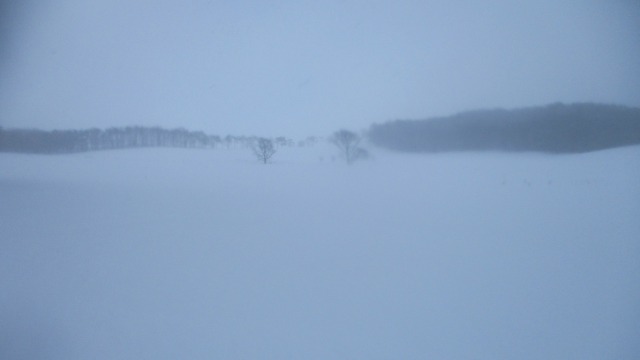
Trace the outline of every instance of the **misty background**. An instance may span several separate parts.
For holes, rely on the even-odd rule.
[[[548,0],[536,1],[232,1],[30,1],[1,1],[0,74],[0,126],[47,129],[82,129],[98,127],[138,125],[201,130],[207,133],[302,137],[327,134],[343,126],[359,130],[375,122],[445,116],[462,111],[498,107],[511,108],[561,102],[598,102],[640,107],[640,3],[630,0],[561,2]]]
[[[636,1],[160,1],[0,0],[0,359],[407,359],[634,359],[640,357],[640,181],[640,4]]]

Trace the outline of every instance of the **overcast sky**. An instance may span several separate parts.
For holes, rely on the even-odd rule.
[[[632,0],[585,1],[532,0],[514,1],[397,0],[391,1],[331,0],[314,1],[216,0],[169,1],[159,0],[30,0],[18,7],[0,0],[1,19],[0,50],[0,126],[57,129],[142,125],[185,128],[223,135],[232,134],[300,137],[327,134],[342,127],[361,131],[372,123],[403,118],[424,118],[480,108],[509,108],[551,103],[588,101],[640,106],[640,2]]]

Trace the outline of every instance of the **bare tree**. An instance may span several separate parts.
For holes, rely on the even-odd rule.
[[[348,164],[352,164],[354,161],[368,157],[368,152],[359,146],[361,139],[361,137],[355,133],[345,129],[335,132],[328,140],[337,147]]]
[[[265,164],[267,164],[270,159],[275,153],[276,149],[272,140],[265,138],[258,138],[254,144],[253,143],[252,149],[257,159]]]

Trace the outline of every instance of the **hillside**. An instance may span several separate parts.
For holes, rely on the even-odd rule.
[[[408,152],[488,151],[528,151],[552,153],[580,153],[631,145],[640,144],[640,109],[620,106],[584,103],[571,105],[555,104],[543,107],[537,107],[509,110],[482,110],[462,113],[451,116],[421,120],[399,120],[371,126],[368,135],[372,143],[383,148]]]

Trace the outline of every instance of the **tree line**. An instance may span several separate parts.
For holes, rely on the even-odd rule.
[[[0,152],[37,153],[43,154],[70,153],[105,150],[133,148],[163,147],[180,148],[213,148],[217,147],[232,148],[250,148],[261,163],[268,164],[279,148],[296,146],[300,147],[315,146],[321,139],[311,135],[303,140],[296,142],[283,136],[272,138],[228,135],[224,137],[216,135],[208,135],[201,131],[189,131],[183,128],[167,129],[156,127],[128,126],[130,127],[113,127],[103,130],[95,128],[84,130],[54,130],[50,131],[35,129],[5,129],[0,126]],[[353,132],[343,129],[333,133],[327,140],[338,148],[340,156],[349,164],[369,157],[368,152],[360,146],[361,136]]]
[[[499,151],[532,151],[554,153],[578,153],[631,145],[640,144],[640,109],[622,106],[587,103],[571,104],[567,105],[558,103],[552,105],[511,110],[484,110],[461,113],[452,116],[420,120],[399,120],[372,126],[368,132],[369,140],[375,145],[395,150],[410,152],[476,151],[482,150]]]
[[[161,147],[184,148],[212,148],[220,146],[228,147],[249,147],[255,142],[256,137],[228,135],[224,137],[216,135],[208,135],[201,131],[190,131],[183,128],[169,129],[158,127],[128,126],[130,127],[112,127],[105,130],[95,128],[84,130],[54,130],[50,131],[35,129],[4,129],[0,126],[0,151],[7,152],[36,153],[67,153],[130,148]],[[278,146],[295,146],[293,140],[282,137],[278,137],[273,140]],[[314,142],[315,138],[311,137],[297,144],[303,146]]]
[[[340,157],[345,160],[348,165],[352,165],[356,161],[369,159],[369,154],[367,150],[360,146],[362,138],[359,134],[345,129],[342,129],[333,133],[327,140],[338,149]],[[272,139],[264,138],[258,138],[252,143],[251,147],[257,160],[264,164],[268,164],[277,151],[277,149]],[[306,139],[311,139],[315,145],[316,137]]]

